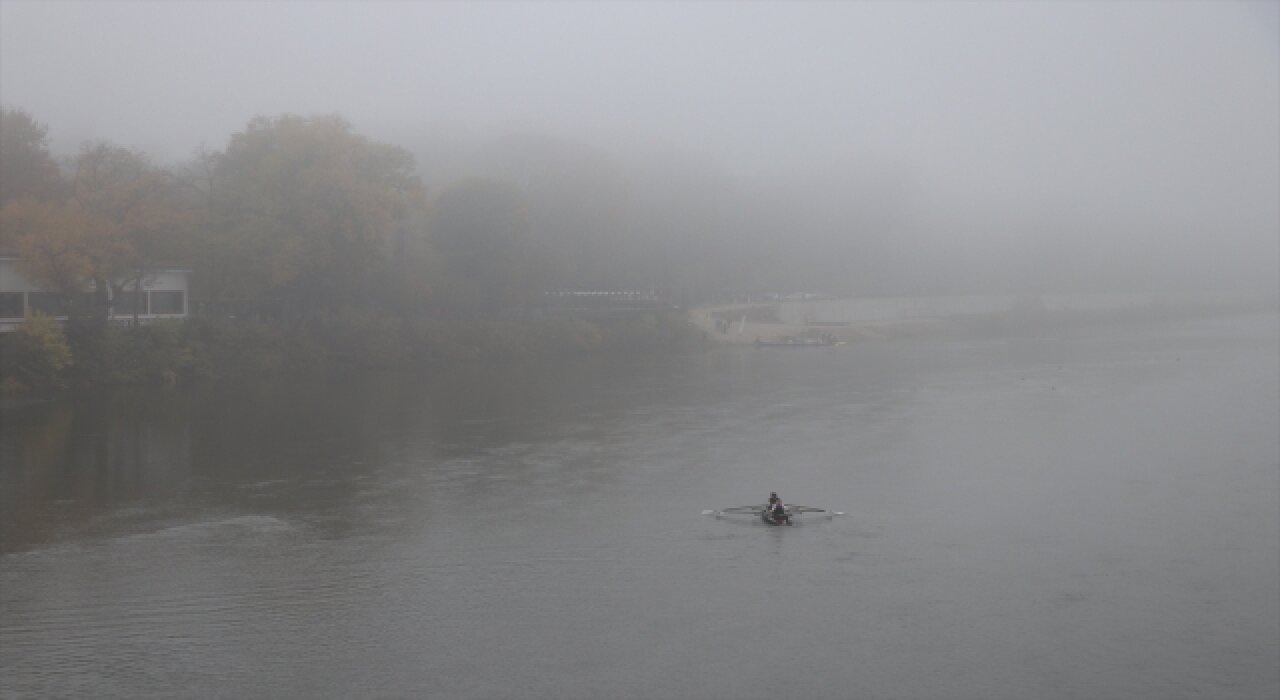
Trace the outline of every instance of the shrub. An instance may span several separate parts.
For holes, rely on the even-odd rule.
[[[179,379],[192,373],[197,362],[186,333],[185,325],[179,321],[160,321],[145,326],[108,329],[106,346],[109,357],[107,365],[111,372],[103,379],[115,383],[156,383],[169,385],[177,383]]]
[[[218,378],[313,371],[323,367],[324,352],[315,342],[300,334],[290,334],[275,324],[255,320],[200,318],[188,320],[186,331],[193,354],[193,374],[206,378]]]
[[[66,385],[66,372],[71,367],[72,355],[64,333],[57,323],[45,316],[37,314],[26,321],[14,332],[0,336],[0,377],[4,377],[1,384],[5,393],[18,393],[35,390],[61,388]]]

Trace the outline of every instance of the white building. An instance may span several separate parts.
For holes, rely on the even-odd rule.
[[[134,307],[137,306],[137,318],[142,324],[158,319],[187,318],[189,305],[188,293],[189,269],[161,269],[143,278],[141,288],[137,294],[130,284],[119,297],[112,300],[109,319],[121,322],[131,322],[134,317]],[[0,255],[0,333],[15,330],[25,319],[38,312],[59,320],[64,320],[68,317],[61,295],[44,290],[32,283],[22,274],[17,257]],[[85,294],[92,294],[87,286]]]

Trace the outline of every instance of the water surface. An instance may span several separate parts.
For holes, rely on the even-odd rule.
[[[1280,694],[1280,436],[1280,374],[1276,318],[1242,317],[1144,326],[1105,326],[1011,338],[915,339],[807,349],[731,349],[647,363],[604,362],[554,368],[480,368],[446,377],[363,376],[299,385],[282,382],[184,392],[121,392],[5,407],[0,472],[0,697],[138,697],[770,698],[1273,698]],[[700,510],[759,502],[772,489],[793,502],[847,511],[846,517],[803,519],[792,529],[700,515]]]

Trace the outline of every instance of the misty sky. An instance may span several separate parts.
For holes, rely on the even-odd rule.
[[[1280,221],[1280,2],[649,3],[378,3],[0,2],[0,7],[0,99],[48,124],[54,150],[69,154],[85,139],[105,139],[141,149],[163,163],[179,160],[203,143],[216,149],[255,115],[340,113],[373,138],[425,127],[447,133],[538,131],[587,142],[614,154],[688,153],[737,175],[823,179],[833,173],[870,170],[913,189],[915,205],[963,228],[1002,212],[1012,221],[1046,221],[1059,214],[1114,228],[1143,227],[1154,238],[1166,228],[1200,240],[1220,232],[1244,247],[1241,258],[1276,257]]]

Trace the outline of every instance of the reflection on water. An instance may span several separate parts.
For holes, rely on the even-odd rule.
[[[437,376],[360,375],[316,383],[277,381],[185,391],[116,391],[4,407],[0,439],[0,697],[556,697],[693,698],[798,696],[887,698],[1274,697],[1280,689],[1274,658],[1280,651],[1280,553],[1273,533],[1280,514],[1280,374],[1276,318],[1240,318],[1146,327],[1077,330],[1018,338],[893,341],[782,352],[737,348],[643,364],[602,362],[533,368],[480,368]],[[700,510],[757,502],[771,489],[796,502],[846,510],[848,517],[804,519],[795,528],[767,528],[754,519],[704,518]]]
[[[3,485],[3,551],[19,551],[48,542],[79,528],[94,529],[98,518],[122,509],[129,513],[204,505],[220,500],[260,499],[280,484],[307,491],[295,500],[309,509],[336,507],[351,496],[350,488],[407,447],[418,450],[417,459],[428,461],[469,454],[500,444],[537,440],[542,426],[556,423],[558,412],[572,413],[608,375],[600,366],[545,368],[532,372],[511,368],[476,368],[442,376],[358,375],[317,382],[281,380],[234,386],[204,387],[189,391],[128,389],[77,394],[58,401],[10,402],[4,409],[0,480]]]
[[[45,540],[70,523],[89,518],[117,504],[171,497],[186,491],[192,476],[190,400],[164,395],[132,396],[122,393],[117,395],[95,394],[57,402],[36,402],[4,410],[4,439],[0,444],[0,496],[3,513],[0,517],[0,551],[19,549]]]

